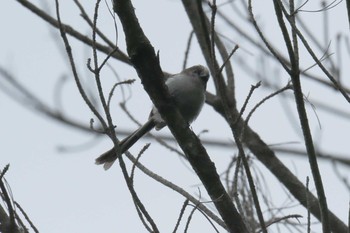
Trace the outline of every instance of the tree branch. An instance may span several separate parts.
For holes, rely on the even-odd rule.
[[[197,136],[189,129],[188,125],[184,120],[175,106],[165,87],[163,77],[163,73],[159,64],[159,60],[155,53],[154,49],[144,34],[139,24],[135,14],[134,9],[130,1],[126,0],[114,0],[114,9],[122,23],[126,39],[128,53],[132,63],[136,70],[140,78],[145,89],[162,116],[167,123],[169,128],[177,140],[180,146],[185,153],[191,165],[201,180],[211,198],[230,232],[247,232],[243,220],[237,211],[233,203],[222,184],[216,170],[215,166],[209,157],[205,149],[201,144]]]

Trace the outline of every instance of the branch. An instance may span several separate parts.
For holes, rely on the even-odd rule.
[[[321,220],[323,228],[324,233],[330,233],[330,227],[328,215],[328,210],[326,198],[320,173],[318,166],[317,159],[312,137],[310,130],[309,123],[304,103],[304,99],[302,91],[300,77],[298,45],[297,40],[297,33],[295,25],[295,21],[294,17],[288,22],[293,26],[292,35],[292,42],[290,39],[285,25],[283,19],[282,7],[282,3],[277,0],[274,0],[274,5],[277,18],[279,25],[283,35],[290,59],[291,65],[291,70],[290,75],[293,85],[294,94],[301,127],[304,137],[305,144],[308,155],[310,166],[313,176],[319,200],[319,206],[321,213]],[[293,4],[291,4],[291,11],[294,12]]]
[[[188,125],[180,114],[173,102],[165,87],[163,76],[158,57],[155,53],[154,49],[147,38],[144,34],[139,24],[135,14],[134,9],[130,1],[126,0],[114,0],[114,9],[119,17],[123,27],[126,39],[127,49],[130,59],[140,78],[144,87],[175,137],[183,151],[184,151],[191,165],[203,183],[208,193],[215,205],[230,232],[247,232],[246,228],[241,217],[237,211],[233,203],[222,184],[219,176],[213,163],[210,159],[205,149],[201,144],[197,136],[189,129]]]
[[[12,199],[10,195],[11,195],[8,191],[6,187],[6,181],[4,177],[4,175],[8,169],[10,165],[6,165],[3,171],[0,171],[1,172],[0,179],[0,196],[3,201],[6,205],[8,210],[8,215],[6,212],[3,208],[4,207],[0,206],[0,232],[10,232],[17,233],[19,232],[15,219],[15,215],[16,215]]]

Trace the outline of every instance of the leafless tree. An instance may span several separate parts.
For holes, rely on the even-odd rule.
[[[200,211],[211,224],[213,232],[285,232],[309,232],[312,227],[310,216],[299,223],[300,215],[284,211],[290,205],[301,205],[322,224],[322,232],[349,233],[349,226],[328,209],[327,200],[318,163],[324,161],[335,166],[334,170],[348,190],[350,185],[339,167],[349,169],[350,163],[348,157],[331,150],[325,151],[316,144],[311,130],[308,109],[314,109],[331,114],[333,121],[349,117],[348,105],[350,101],[346,65],[349,52],[348,28],[344,28],[334,36],[329,31],[330,20],[327,12],[345,5],[343,1],[322,2],[318,9],[308,1],[301,2],[273,0],[268,2],[272,8],[256,9],[263,1],[241,0],[220,2],[215,1],[181,0],[192,28],[183,60],[183,68],[187,67],[188,58],[193,50],[199,49],[210,70],[215,92],[206,92],[206,103],[224,120],[230,130],[233,144],[215,140],[201,139],[191,129],[173,104],[164,84],[164,80],[169,74],[160,67],[161,58],[142,29],[131,0],[96,1],[94,13],[89,16],[82,1],[74,0],[81,16],[91,28],[92,35],[81,32],[72,25],[64,23],[59,0],[55,0],[55,12],[51,15],[36,5],[26,0],[16,1],[61,33],[59,43],[63,44],[73,79],[83,100],[94,115],[95,122],[85,125],[73,120],[68,116],[47,105],[32,93],[7,69],[0,67],[1,83],[7,83],[0,89],[19,102],[52,119],[70,126],[75,130],[81,130],[101,136],[108,136],[117,149],[120,137],[131,133],[115,127],[116,123],[111,112],[111,101],[115,93],[132,84],[134,80],[120,81],[108,89],[103,89],[103,72],[112,60],[118,61],[120,66],[131,66],[136,70],[145,90],[165,120],[173,136],[155,138],[161,144],[185,158],[197,175],[210,198],[209,203],[204,201],[147,168],[139,160],[140,156],[147,151],[147,145],[136,157],[127,151],[117,162],[122,172],[140,220],[148,232],[160,232],[156,222],[142,201],[142,194],[134,189],[134,173],[137,168],[163,185],[173,190],[186,199],[181,210],[173,231],[177,232],[180,224],[185,224],[184,231],[188,230],[193,212]],[[279,99],[284,107],[273,106],[274,111],[266,121],[273,121],[277,115],[285,113],[291,124],[284,130],[299,132],[304,145],[299,148],[287,143],[280,145],[269,145],[251,124],[252,117],[272,99]],[[34,232],[38,232],[23,210],[26,221],[22,221],[14,209],[15,203],[11,198],[5,185],[6,166],[0,176],[1,196],[5,203],[0,210],[1,229],[6,232],[29,232],[23,222],[28,222]],[[85,68],[94,76],[95,93],[81,82],[70,40],[69,36],[85,44],[93,53]],[[316,193],[309,191],[309,181],[300,180],[277,155],[300,156],[309,162]],[[123,30],[115,26],[116,33],[125,35],[126,52],[112,39],[108,38],[97,26],[100,14],[110,14],[113,20],[120,22]],[[265,178],[266,174],[260,170],[260,163],[285,187],[288,204],[279,207],[269,195],[271,188]],[[218,171],[205,148],[214,145],[224,148],[234,155],[224,171]],[[323,99],[311,99],[303,90],[305,83],[312,88],[331,93],[344,102],[335,105]],[[252,84],[245,97],[237,96],[237,85],[239,78],[235,67],[239,67],[240,73],[250,77]],[[315,15],[324,21],[319,29],[311,28],[307,22],[309,15]],[[257,101],[251,99],[259,89],[265,90],[266,96]],[[127,102],[122,99],[121,107],[134,121],[133,114],[128,111]],[[168,140],[176,140],[182,151],[167,145]],[[100,4],[110,5],[110,12],[100,12]],[[185,208],[193,208],[186,221]],[[279,34],[279,38],[271,38],[269,31]],[[130,160],[133,165],[129,168],[124,160]],[[245,41],[244,47],[235,41]],[[315,35],[324,34],[324,39]],[[343,14],[349,16],[344,7]]]

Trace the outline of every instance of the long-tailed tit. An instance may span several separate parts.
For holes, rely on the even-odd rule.
[[[205,96],[206,86],[209,76],[209,72],[207,68],[200,65],[194,66],[184,70],[180,73],[170,76],[165,83],[171,96],[173,97],[175,103],[183,117],[189,124],[194,121],[200,112],[205,101]],[[144,135],[154,128],[158,130],[162,129],[166,124],[157,110],[154,106],[150,115],[148,121],[133,133],[121,141],[119,145],[121,154],[127,150]],[[115,152],[114,147],[98,157],[96,160],[96,164],[103,164],[105,170],[109,169],[118,157]]]

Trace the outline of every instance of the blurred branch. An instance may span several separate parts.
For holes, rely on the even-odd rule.
[[[45,103],[40,100],[37,96],[16,80],[19,80],[0,66],[0,75],[11,83],[12,89],[5,89],[5,85],[0,85],[0,87],[8,96],[16,101],[24,107],[28,108],[31,110],[44,115],[57,122],[81,131],[88,133],[93,133],[102,136],[102,128],[96,127],[93,130],[88,123],[82,123],[81,120],[75,120],[64,114],[62,110],[58,109],[53,109]],[[334,161],[350,167],[350,159],[347,159],[348,155],[337,154],[333,152],[326,152],[318,151],[317,156],[321,159]],[[210,138],[203,138],[202,136],[201,141],[205,145],[230,149],[235,146],[235,142],[222,139]],[[305,157],[307,155],[305,151],[286,146],[273,147],[273,150],[279,153]],[[321,108],[330,108],[328,112],[335,112],[339,116],[349,117],[348,113],[338,110],[326,105]],[[119,126],[116,131],[121,137],[125,137],[131,134],[133,130],[123,129],[122,130]],[[163,135],[156,135],[161,140],[169,141],[173,142],[175,138],[171,135]],[[208,93],[207,101],[209,101],[209,105],[216,106],[216,101],[212,94]],[[155,137],[147,133],[143,138],[153,138]],[[320,102],[315,104],[316,106],[323,103]],[[310,101],[314,103],[316,101]]]
[[[257,49],[263,54],[277,61],[284,66],[284,69],[288,69],[290,67],[290,63],[284,55],[279,52],[277,48],[273,46],[273,43],[270,43],[265,37],[263,33],[260,29],[255,19],[253,14],[250,15],[251,19],[254,26],[258,31],[259,36],[266,46],[266,48],[258,41],[254,37],[248,33],[239,25],[233,21],[222,12],[224,11],[218,11],[218,16],[229,26],[234,30],[247,41]],[[305,77],[309,79],[325,86],[330,87],[334,89],[335,87],[333,83],[323,79],[309,72],[304,72],[305,68],[301,68],[302,73]],[[313,41],[316,40],[312,37],[312,33],[308,31],[304,23],[299,19],[298,22],[301,26],[306,31]],[[343,87],[342,88],[346,93],[350,93],[349,88]],[[315,42],[318,48],[322,50],[322,46],[318,43]]]
[[[57,28],[59,28],[60,26],[58,20],[55,19],[39,8],[30,2],[26,0],[17,0],[17,2],[18,2],[48,23]],[[115,50],[111,56],[116,59],[120,61],[130,65],[130,62],[128,56],[123,53],[119,48],[115,48],[107,46],[101,44],[96,42],[95,45],[97,50],[98,50],[106,54],[108,54]],[[66,33],[86,44],[90,46],[92,46],[94,42],[87,36],[84,35],[77,31],[69,25],[61,23],[61,27],[62,27]]]
[[[92,21],[91,20],[83,7],[79,1],[80,0],[74,0],[75,3],[78,7],[80,9],[82,18],[83,18],[94,31],[96,31],[96,32],[102,40],[112,48],[115,47],[115,44],[106,37],[98,28],[94,27],[94,25]],[[117,46],[114,50],[114,52],[117,52]],[[96,40],[95,43],[94,41],[95,45],[96,45]],[[125,54],[124,56],[126,56]]]
[[[346,91],[337,81],[329,71],[328,71],[317,57],[309,44],[301,32],[291,20],[290,16],[287,12],[282,5],[282,3],[280,3],[282,12],[286,17],[290,24],[289,24],[295,32],[298,37],[299,38],[306,49],[318,66],[333,84],[335,88],[339,90],[339,91],[348,102],[350,103],[350,98]]]
[[[348,19],[349,29],[350,31],[350,0],[346,0],[347,13]]]

